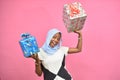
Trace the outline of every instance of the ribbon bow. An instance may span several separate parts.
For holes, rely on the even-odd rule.
[[[25,33],[21,34],[22,39],[23,38],[27,38],[30,37],[30,34],[28,33]]]
[[[80,9],[79,11],[78,6],[80,5],[76,4],[69,4],[70,12],[70,16],[73,17],[75,15],[80,13]]]

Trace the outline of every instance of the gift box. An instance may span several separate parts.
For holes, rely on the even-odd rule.
[[[83,28],[87,15],[85,12],[85,11],[82,7],[82,6],[79,2],[75,2],[70,4],[65,4],[63,8],[63,21],[65,25],[65,27],[66,27],[68,32],[72,32],[76,30],[81,30]]]
[[[35,53],[39,52],[39,50],[36,39],[33,35],[32,37],[29,33],[25,33],[21,35],[22,38],[19,42],[20,45],[25,57],[28,57],[32,55],[33,54],[37,54]]]

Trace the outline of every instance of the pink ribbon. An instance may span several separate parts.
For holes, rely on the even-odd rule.
[[[75,15],[80,13],[80,10],[78,8],[79,4],[78,6],[78,2],[77,4],[69,4],[70,12],[70,16],[73,17]]]

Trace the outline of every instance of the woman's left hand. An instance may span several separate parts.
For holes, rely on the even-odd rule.
[[[82,34],[80,30],[75,30],[74,33],[77,33],[79,36],[80,38],[82,35]]]

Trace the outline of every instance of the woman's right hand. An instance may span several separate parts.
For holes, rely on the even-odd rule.
[[[37,61],[38,60],[39,60],[37,52],[36,54],[32,54],[30,57]]]

